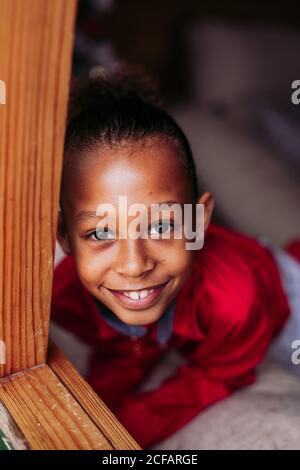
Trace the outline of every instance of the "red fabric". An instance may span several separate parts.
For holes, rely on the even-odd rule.
[[[84,287],[77,276],[73,256],[67,256],[57,267],[54,274],[52,305],[52,318],[61,325],[95,347],[95,353],[91,361],[88,381],[142,447],[146,448],[167,437],[188,422],[207,406],[226,397],[235,389],[252,383],[255,377],[254,368],[263,359],[272,338],[281,329],[289,314],[287,299],[283,290],[276,264],[270,252],[256,241],[242,234],[211,224],[208,230],[203,249],[197,252],[194,272],[177,296],[172,335],[166,348],[177,348],[184,356],[187,362],[179,368],[174,376],[166,380],[157,390],[140,393],[138,388],[165,351],[158,346],[155,337],[155,324],[148,327],[149,331],[147,336],[134,341],[130,338],[119,333],[107,324],[100,314],[91,295]]]
[[[285,246],[285,250],[294,257],[300,262],[300,240],[298,239],[290,242]]]

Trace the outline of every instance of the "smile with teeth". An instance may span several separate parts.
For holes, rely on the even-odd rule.
[[[145,308],[151,306],[160,296],[166,287],[170,280],[162,284],[157,285],[147,289],[133,290],[127,290],[125,291],[108,289],[114,297],[116,297],[118,300],[120,302],[128,308],[136,309]]]
[[[143,289],[145,290],[135,291],[129,291],[131,292],[125,291],[120,291],[122,294],[131,299],[134,300],[144,299],[145,298],[155,290],[153,289],[148,289],[150,290]]]

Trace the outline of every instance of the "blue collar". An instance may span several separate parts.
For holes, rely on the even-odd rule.
[[[105,320],[109,325],[119,332],[128,336],[133,337],[141,337],[145,336],[147,332],[147,327],[140,325],[129,325],[123,322],[109,309],[102,303],[98,299],[94,298],[100,314]],[[160,345],[162,345],[167,342],[170,337],[172,333],[173,320],[175,309],[176,302],[174,299],[172,302],[164,313],[159,319],[156,323],[157,327],[157,340]]]

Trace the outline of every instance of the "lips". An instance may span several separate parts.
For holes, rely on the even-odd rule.
[[[112,295],[119,300],[123,306],[133,309],[139,309],[146,308],[152,305],[154,302],[163,291],[170,281],[169,279],[168,281],[162,284],[154,286],[147,288],[136,290],[128,290],[124,291],[118,290],[108,289]]]

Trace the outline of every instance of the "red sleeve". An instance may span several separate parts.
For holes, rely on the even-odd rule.
[[[219,343],[213,345],[215,352],[209,352],[210,345],[203,354],[200,347],[190,358],[189,362],[178,368],[176,375],[168,379],[156,390],[137,394],[131,397],[126,398],[116,416],[142,447],[147,448],[172,434],[184,425],[209,405],[228,396],[233,391],[238,388],[252,383],[255,377],[253,370],[264,356],[268,347],[272,333],[269,316],[261,312],[261,306],[258,300],[254,299],[245,318],[234,324],[230,329],[224,330]],[[215,324],[211,328],[219,327]]]
[[[300,262],[300,238],[299,238],[290,242],[285,246],[285,250],[297,260]]]

